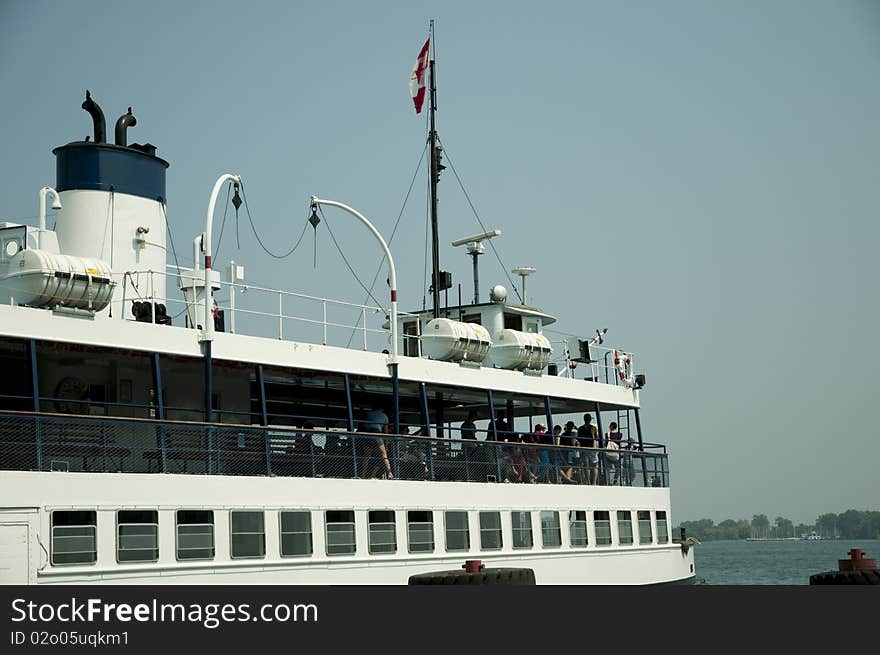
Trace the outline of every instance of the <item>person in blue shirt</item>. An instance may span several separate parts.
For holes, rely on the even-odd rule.
[[[361,454],[364,477],[377,477],[380,470],[380,463],[372,463],[374,451],[378,451],[387,479],[393,479],[393,475],[385,442],[382,437],[358,437],[358,441],[362,446]],[[387,434],[389,430],[389,418],[379,405],[374,405],[372,409],[366,412],[358,425],[358,431],[375,434]]]

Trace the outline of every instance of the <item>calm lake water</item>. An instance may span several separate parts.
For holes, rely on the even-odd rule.
[[[808,585],[811,574],[838,569],[837,559],[847,559],[850,548],[862,548],[866,557],[880,560],[880,540],[841,540],[794,541],[707,541],[695,547],[696,575],[710,585]]]

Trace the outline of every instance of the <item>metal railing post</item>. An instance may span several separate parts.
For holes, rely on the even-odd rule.
[[[260,418],[263,429],[266,469],[267,475],[271,477],[273,475],[271,463],[271,452],[270,437],[268,427],[268,419],[263,365],[259,363],[256,367],[256,383],[258,388],[258,392],[260,405]]]
[[[419,383],[420,404],[423,438],[430,439],[430,424],[429,409],[426,385],[423,381]],[[429,439],[426,443],[426,461],[429,471],[429,479],[434,480],[433,449],[433,441]]]
[[[156,321],[155,318],[155,290],[154,271],[150,270],[149,273],[150,285],[150,293],[149,297],[150,299],[151,317],[151,321],[154,325]]]
[[[279,291],[278,296],[278,324],[279,334],[278,338],[283,340],[283,296],[281,291]]]
[[[362,306],[362,315],[361,319],[362,323],[363,341],[363,350],[366,351],[368,346],[367,343],[367,339],[366,316],[366,308]]]
[[[229,299],[230,321],[230,333],[235,334],[235,262],[230,260],[229,271]]]
[[[123,277],[123,283],[121,304],[120,319],[124,319],[125,312],[126,292],[127,287],[126,282],[129,278],[129,274],[130,273],[126,272]]]
[[[327,346],[327,304],[326,299],[322,301],[323,325],[323,345]]]
[[[158,417],[160,421],[165,421],[165,414],[164,399],[162,393],[162,381],[160,359],[159,353],[154,352],[152,355],[152,371],[155,397]],[[157,436],[161,465],[161,471],[166,474],[167,468],[166,434],[164,424],[160,423],[157,429]]]
[[[41,410],[40,405],[38,368],[37,365],[36,342],[33,338],[27,341],[27,349],[29,357],[32,388],[32,401],[34,412],[39,414]],[[40,419],[37,415],[34,422],[37,470],[43,470],[42,438]]]
[[[496,465],[496,482],[502,482],[502,469],[501,465],[502,457],[502,453],[501,448],[498,444],[499,441],[496,420],[494,402],[494,396],[491,389],[487,389],[487,399],[489,407],[489,429],[487,432],[487,439],[491,436],[492,441],[494,442],[492,447],[495,455]]]

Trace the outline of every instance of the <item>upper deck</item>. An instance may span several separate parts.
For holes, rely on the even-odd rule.
[[[358,429],[365,412],[375,406],[396,407],[399,433],[384,436],[394,478],[475,482],[526,481],[536,472],[542,482],[584,481],[590,457],[599,453],[600,483],[640,486],[668,486],[668,466],[664,447],[646,442],[642,437],[636,389],[588,380],[436,361],[420,357],[401,357],[396,385],[390,376],[387,353],[229,333],[216,333],[211,357],[206,357],[196,329],[0,305],[0,359],[7,374],[0,391],[0,439],[0,468],[15,469],[329,477],[359,477],[376,475],[362,449],[375,441]],[[637,445],[609,466],[600,441],[595,449],[521,443],[522,435],[531,433],[538,422],[552,426],[566,416],[592,412],[603,436],[603,421],[617,420],[625,437]],[[471,412],[475,418],[477,443],[463,441],[460,424]],[[493,416],[506,418],[509,430],[500,429],[488,420]]]

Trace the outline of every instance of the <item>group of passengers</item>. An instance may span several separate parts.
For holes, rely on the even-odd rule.
[[[616,422],[611,422],[602,447],[597,426],[592,423],[592,416],[588,413],[583,416],[584,423],[577,427],[573,421],[567,421],[564,427],[557,425],[550,434],[542,423],[536,424],[533,431],[521,434],[513,431],[502,416],[490,422],[485,441],[495,441],[507,444],[501,450],[501,466],[502,480],[518,483],[553,483],[597,485],[599,481],[599,451],[604,448],[608,483],[620,484],[625,473],[619,450],[635,448],[630,439],[626,444]],[[389,479],[394,478],[389,452],[391,444],[380,436],[358,438],[361,477],[371,478],[383,476]],[[411,441],[394,443],[398,462],[417,473],[403,477],[428,479],[429,473],[425,446]],[[471,411],[459,428],[465,462],[480,462],[483,443],[477,443],[477,412]],[[357,426],[358,431],[374,435],[391,434],[391,428],[387,414],[377,404],[364,414]],[[406,436],[426,436],[423,429],[416,429],[412,434],[403,429]],[[567,448],[544,448],[540,446],[563,446]],[[517,444],[532,446],[523,448]]]
[[[599,461],[600,449],[604,450],[608,484],[621,484],[626,471],[619,450],[636,448],[631,439],[624,443],[623,435],[619,430],[616,422],[611,422],[604,440],[604,446],[600,444],[598,427],[592,423],[591,413],[583,414],[583,424],[579,427],[572,421],[567,421],[565,426],[555,425],[551,434],[542,423],[536,424],[533,431],[522,434],[513,431],[505,419],[500,417],[489,423],[486,440],[508,443],[501,451],[502,463],[502,478],[510,482],[551,483],[598,485],[600,469]],[[460,437],[464,442],[462,450],[466,460],[473,461],[479,451],[479,445],[468,443],[477,439],[475,421],[478,415],[472,411],[460,427]],[[541,446],[563,446],[568,448],[541,448]],[[525,448],[515,445],[521,443],[529,445]]]

